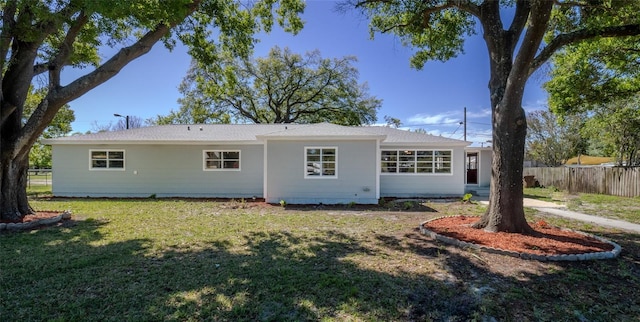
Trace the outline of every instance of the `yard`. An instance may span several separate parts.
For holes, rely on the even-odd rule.
[[[437,216],[482,213],[483,206],[458,202],[388,203],[378,207],[352,205],[315,207],[284,207],[249,201],[171,200],[38,199],[31,203],[38,210],[72,210],[75,217],[61,225],[22,233],[0,232],[0,316],[7,321],[47,320],[68,321],[74,320],[135,321],[179,320],[184,321],[217,320],[411,320],[462,321],[487,319],[527,321],[556,320],[640,320],[640,236],[544,216],[548,222],[604,236],[620,243],[624,251],[618,259],[605,261],[556,263],[530,261],[499,255],[467,251],[439,243],[419,234],[417,227],[420,222]],[[539,215],[528,211],[532,221]]]

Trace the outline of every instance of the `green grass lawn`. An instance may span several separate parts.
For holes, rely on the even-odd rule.
[[[265,205],[261,203],[166,200],[43,199],[32,201],[32,207],[41,210],[73,210],[73,219],[61,225],[25,232],[0,232],[0,321],[160,321],[298,321],[302,320],[345,321],[467,321],[493,317],[500,321],[587,320],[627,321],[640,319],[640,236],[597,228],[586,230],[616,240],[625,248],[622,257],[615,260],[580,263],[542,263],[493,254],[468,251],[435,242],[416,231],[420,222],[437,216],[482,214],[484,206],[473,204],[432,202],[379,207],[350,206],[321,208]],[[573,228],[589,228],[579,223],[544,219]]]
[[[564,204],[571,210],[583,213],[614,219],[624,220],[633,223],[640,224],[640,197],[630,198],[606,195],[581,193],[575,194],[571,194],[551,188],[524,188],[525,197],[533,198],[552,202],[556,202]]]

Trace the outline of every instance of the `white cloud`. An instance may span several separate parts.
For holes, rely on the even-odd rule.
[[[456,112],[446,112],[438,114],[434,115],[422,114],[417,114],[408,118],[407,125],[456,125],[463,121],[459,117],[460,113]]]
[[[529,101],[524,103],[523,106],[523,110],[524,108],[525,112],[530,112],[540,110],[548,110],[548,107],[547,100],[541,99],[538,100],[533,102]]]
[[[491,115],[491,109],[489,108],[484,108],[486,109],[482,109],[478,112],[471,112],[467,111],[467,118],[483,118],[490,117]]]

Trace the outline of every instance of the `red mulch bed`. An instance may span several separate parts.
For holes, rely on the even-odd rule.
[[[27,223],[25,222],[30,222],[44,219],[53,218],[63,213],[60,211],[39,211],[36,213],[27,215],[19,222]],[[0,220],[0,223],[15,223],[17,222],[13,221]]]
[[[552,226],[543,221],[528,224],[536,231],[530,235],[510,233],[492,233],[479,229],[471,228],[472,224],[478,221],[479,217],[453,216],[433,220],[424,224],[425,228],[441,235],[467,242],[499,249],[532,254],[543,255],[581,254],[588,253],[610,251],[614,248],[611,244],[600,241],[592,237],[572,231],[563,230],[557,227]]]

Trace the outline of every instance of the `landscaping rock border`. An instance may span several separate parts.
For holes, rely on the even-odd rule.
[[[505,255],[529,260],[548,261],[582,261],[591,260],[612,259],[618,257],[622,250],[621,246],[616,243],[602,237],[570,229],[560,228],[561,230],[574,232],[580,234],[594,238],[598,240],[612,245],[614,249],[610,251],[596,252],[577,254],[547,255],[540,255],[531,253],[519,252],[490,247],[476,244],[441,235],[428,229],[424,225],[428,222],[452,216],[442,216],[422,222],[419,227],[421,233],[441,242],[463,248],[469,248],[490,253]]]
[[[65,211],[60,214],[60,215],[53,217],[45,219],[36,220],[28,222],[16,223],[0,223],[0,231],[6,230],[9,231],[17,231],[28,230],[33,229],[37,227],[55,224],[63,220],[70,219],[71,217],[71,212]]]

